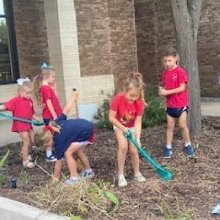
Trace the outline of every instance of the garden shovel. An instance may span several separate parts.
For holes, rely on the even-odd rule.
[[[0,113],[0,116],[11,120],[14,120],[22,122],[31,124],[37,126],[41,126],[45,124],[42,122],[38,122],[40,121],[26,119],[12,116],[4,113]]]
[[[125,135],[126,138],[132,143],[133,143],[136,148],[143,158],[144,159],[155,169],[159,176],[160,176],[161,180],[166,181],[172,179],[173,175],[173,174],[162,167],[149,155],[147,151],[146,151],[140,146],[139,145],[136,140],[133,133],[130,131],[128,131]]]

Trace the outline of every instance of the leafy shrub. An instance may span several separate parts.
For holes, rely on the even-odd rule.
[[[148,108],[145,108],[143,116],[142,123],[143,128],[156,126],[161,124],[166,121],[166,116],[164,112],[163,103],[162,99],[158,96],[157,92],[158,94],[157,88],[150,85],[149,84],[146,88],[145,93],[145,98],[148,104]],[[109,111],[110,102],[113,96],[114,95],[109,95],[107,99],[105,99],[103,103],[98,109],[96,115],[95,114],[94,118],[96,121],[96,125],[97,127],[102,129],[104,128],[108,129],[112,129],[112,125],[109,121],[108,117]]]
[[[145,108],[142,120],[142,124],[143,128],[157,126],[155,125],[159,125],[166,121],[166,115],[164,111],[163,102],[163,101],[160,97],[159,98],[157,92],[158,94],[157,88],[149,85],[146,87],[145,94],[145,99],[147,102],[149,107]]]
[[[112,129],[112,125],[109,120],[109,114],[110,102],[113,96],[114,95],[108,95],[106,99],[104,99],[103,104],[99,107],[95,116],[94,117],[95,121],[96,119],[96,126],[101,129]]]

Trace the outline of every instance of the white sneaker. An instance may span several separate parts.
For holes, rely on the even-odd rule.
[[[31,155],[29,153],[27,160],[31,161],[33,159]],[[22,157],[22,152],[20,152],[20,157]]]
[[[144,176],[139,172],[140,173],[135,174],[134,176],[134,180],[138,181],[139,182],[145,182],[146,180]]]
[[[35,167],[35,164],[32,162],[28,160],[27,161],[23,161],[23,167],[27,168],[31,168]]]
[[[70,177],[69,179],[65,180],[64,184],[65,182],[65,185],[71,185],[69,186],[75,185],[79,183],[79,178],[77,177]]]
[[[95,174],[92,169],[88,169],[90,170],[85,170],[80,173],[80,177],[83,178],[91,179],[92,178],[96,175]]]
[[[118,185],[119,187],[123,187],[127,186],[127,182],[124,176],[125,175],[118,175]]]

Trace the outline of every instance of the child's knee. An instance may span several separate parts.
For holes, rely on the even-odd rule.
[[[175,125],[170,123],[168,123],[167,126],[167,130],[172,131],[174,130]]]
[[[131,147],[130,146],[129,151],[130,156],[134,156],[138,154],[137,149],[135,147]]]
[[[119,151],[123,153],[126,154],[128,150],[128,146],[122,145],[124,146],[119,146],[118,152]]]
[[[31,142],[30,138],[24,138],[23,140],[22,138],[23,145],[27,146],[31,146]]]
[[[187,126],[187,124],[185,123],[179,123],[179,128],[183,131],[188,129]]]
[[[66,158],[71,157],[73,157],[73,152],[68,149],[67,149],[64,154]]]

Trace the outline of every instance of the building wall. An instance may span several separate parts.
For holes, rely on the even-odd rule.
[[[115,85],[117,90],[121,89],[123,80],[127,73],[137,68],[136,36],[134,18],[134,0],[123,0],[119,1],[113,0],[75,0],[76,14],[78,34],[81,74],[83,77],[88,76],[100,75],[113,74],[115,79]]]
[[[146,82],[157,83],[159,80],[162,67],[161,65],[160,54],[162,48],[167,45],[177,46],[175,38],[176,36],[170,1],[156,0],[135,0],[135,5],[136,27],[137,37],[138,59],[139,69],[144,75]],[[217,83],[217,73],[220,72],[220,40],[219,42],[220,34],[220,1],[216,0],[204,0],[200,23],[200,26],[198,36],[198,54],[199,70],[201,85],[201,95],[209,97],[219,97],[219,86]]]
[[[80,65],[80,72],[82,77],[91,76],[97,76],[109,74],[113,74],[115,83],[117,89],[121,89],[123,80],[127,72],[137,68],[137,61],[139,71],[143,73],[146,81],[153,83],[158,82],[162,68],[159,55],[162,48],[168,44],[175,46],[175,31],[172,14],[171,6],[169,1],[155,0],[74,0],[75,4]],[[21,76],[33,76],[39,69],[39,63],[50,60],[48,48],[47,30],[44,9],[44,0],[13,0],[13,4],[15,25],[20,72]],[[198,56],[202,96],[208,96],[219,97],[218,73],[220,72],[220,45],[219,41],[220,35],[220,1],[216,0],[204,0],[200,24],[198,40]],[[135,9],[136,27],[134,23],[134,8]]]
[[[39,68],[41,63],[49,60],[46,24],[43,5],[43,0],[27,0],[29,1],[21,0],[13,0],[14,23],[16,36],[18,57],[19,66],[19,70],[20,76],[27,76],[31,78],[39,72]],[[4,102],[15,96],[17,93],[17,84],[9,84],[7,85],[0,85],[0,92],[1,96],[0,98],[0,102]]]
[[[108,9],[107,0],[75,0],[76,15],[77,25],[78,39],[79,47],[80,67],[82,76],[87,76],[102,75],[111,74],[110,61],[110,55],[109,50],[110,52],[109,39],[109,28]]]
[[[30,77],[38,72],[40,64],[46,61],[47,63],[49,60],[48,45],[47,41],[47,37],[46,22],[45,20],[43,0],[13,0],[14,21],[15,27],[17,45],[18,57],[20,72],[20,76],[30,76]]]

